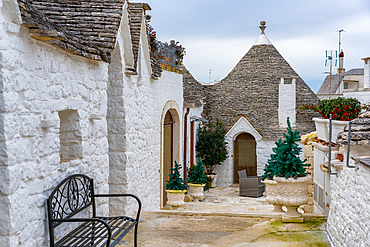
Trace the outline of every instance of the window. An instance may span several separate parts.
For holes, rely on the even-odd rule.
[[[292,78],[284,78],[284,84],[292,84]]]
[[[65,162],[71,160],[77,159],[82,157],[82,152],[81,141],[82,139],[80,130],[79,115],[77,110],[65,110],[59,112],[60,124],[60,156],[61,162]]]
[[[344,82],[344,89],[348,89],[348,82]]]

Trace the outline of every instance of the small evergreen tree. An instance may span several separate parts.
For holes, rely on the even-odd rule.
[[[310,166],[309,164],[305,164],[306,160],[301,160],[299,156],[302,150],[296,142],[301,140],[299,133],[299,131],[293,131],[290,124],[289,118],[287,118],[287,133],[284,133],[284,142],[280,138],[276,143],[275,141],[276,147],[272,148],[273,154],[271,154],[265,169],[264,170],[265,172],[261,179],[271,179],[275,176],[279,177],[292,178],[303,177],[309,175],[306,172],[306,167]]]
[[[182,168],[181,164],[178,164],[175,160],[175,167],[170,168],[171,173],[169,175],[169,180],[168,180],[166,185],[166,189],[171,190],[186,190],[187,188],[187,187],[184,183],[186,182],[180,176],[179,170]]]
[[[227,142],[225,141],[226,127],[218,118],[215,124],[210,123],[207,127],[199,127],[197,134],[197,139],[196,148],[197,154],[202,160],[207,170],[207,174],[212,174],[214,169],[216,165],[220,165],[228,158],[228,154],[226,146]]]
[[[198,184],[206,184],[207,180],[207,174],[206,176],[204,165],[202,161],[197,157],[198,160],[196,165],[192,165],[188,170],[188,181],[189,183]]]

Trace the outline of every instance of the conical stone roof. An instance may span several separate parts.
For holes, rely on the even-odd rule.
[[[263,137],[270,138],[274,138],[281,137],[286,130],[284,127],[279,127],[278,111],[279,103],[279,84],[282,78],[296,78],[296,110],[305,104],[317,104],[319,100],[308,86],[271,43],[267,43],[268,40],[263,31],[261,36],[234,68],[221,82],[213,86],[208,86],[207,101],[204,109],[205,117],[214,122],[218,118],[230,129],[242,115],[244,116]],[[298,130],[303,134],[310,132],[315,130],[314,123],[311,119],[318,115],[312,111],[301,111],[297,110],[296,119],[296,125]]]

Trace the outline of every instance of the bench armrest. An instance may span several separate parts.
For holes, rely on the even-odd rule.
[[[53,219],[52,222],[99,222],[101,223],[107,228],[108,232],[107,247],[109,247],[112,235],[112,231],[108,223],[104,220],[97,218],[69,218],[65,219]]]
[[[141,210],[141,207],[142,205],[140,200],[136,195],[130,194],[94,194],[94,197],[132,197],[137,200],[138,205],[138,209],[136,217],[136,220],[138,223],[140,214]]]

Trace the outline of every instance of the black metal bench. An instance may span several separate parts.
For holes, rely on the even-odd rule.
[[[134,246],[137,247],[137,235],[138,225],[141,208],[141,202],[137,196],[130,194],[95,194],[93,187],[93,180],[87,176],[82,174],[76,174],[68,177],[58,184],[47,200],[47,207],[49,224],[50,242],[51,247],[74,246],[105,246],[109,247],[114,246],[119,243],[124,236],[134,227]],[[113,217],[102,217],[96,215],[96,209],[95,198],[100,197],[133,197],[138,202],[138,210],[135,218],[125,216]],[[55,243],[55,234],[54,229],[63,223],[67,222],[75,222],[80,223],[73,230],[63,236]],[[86,214],[91,206],[92,208],[92,216],[84,218],[73,218],[71,217],[84,210]]]

